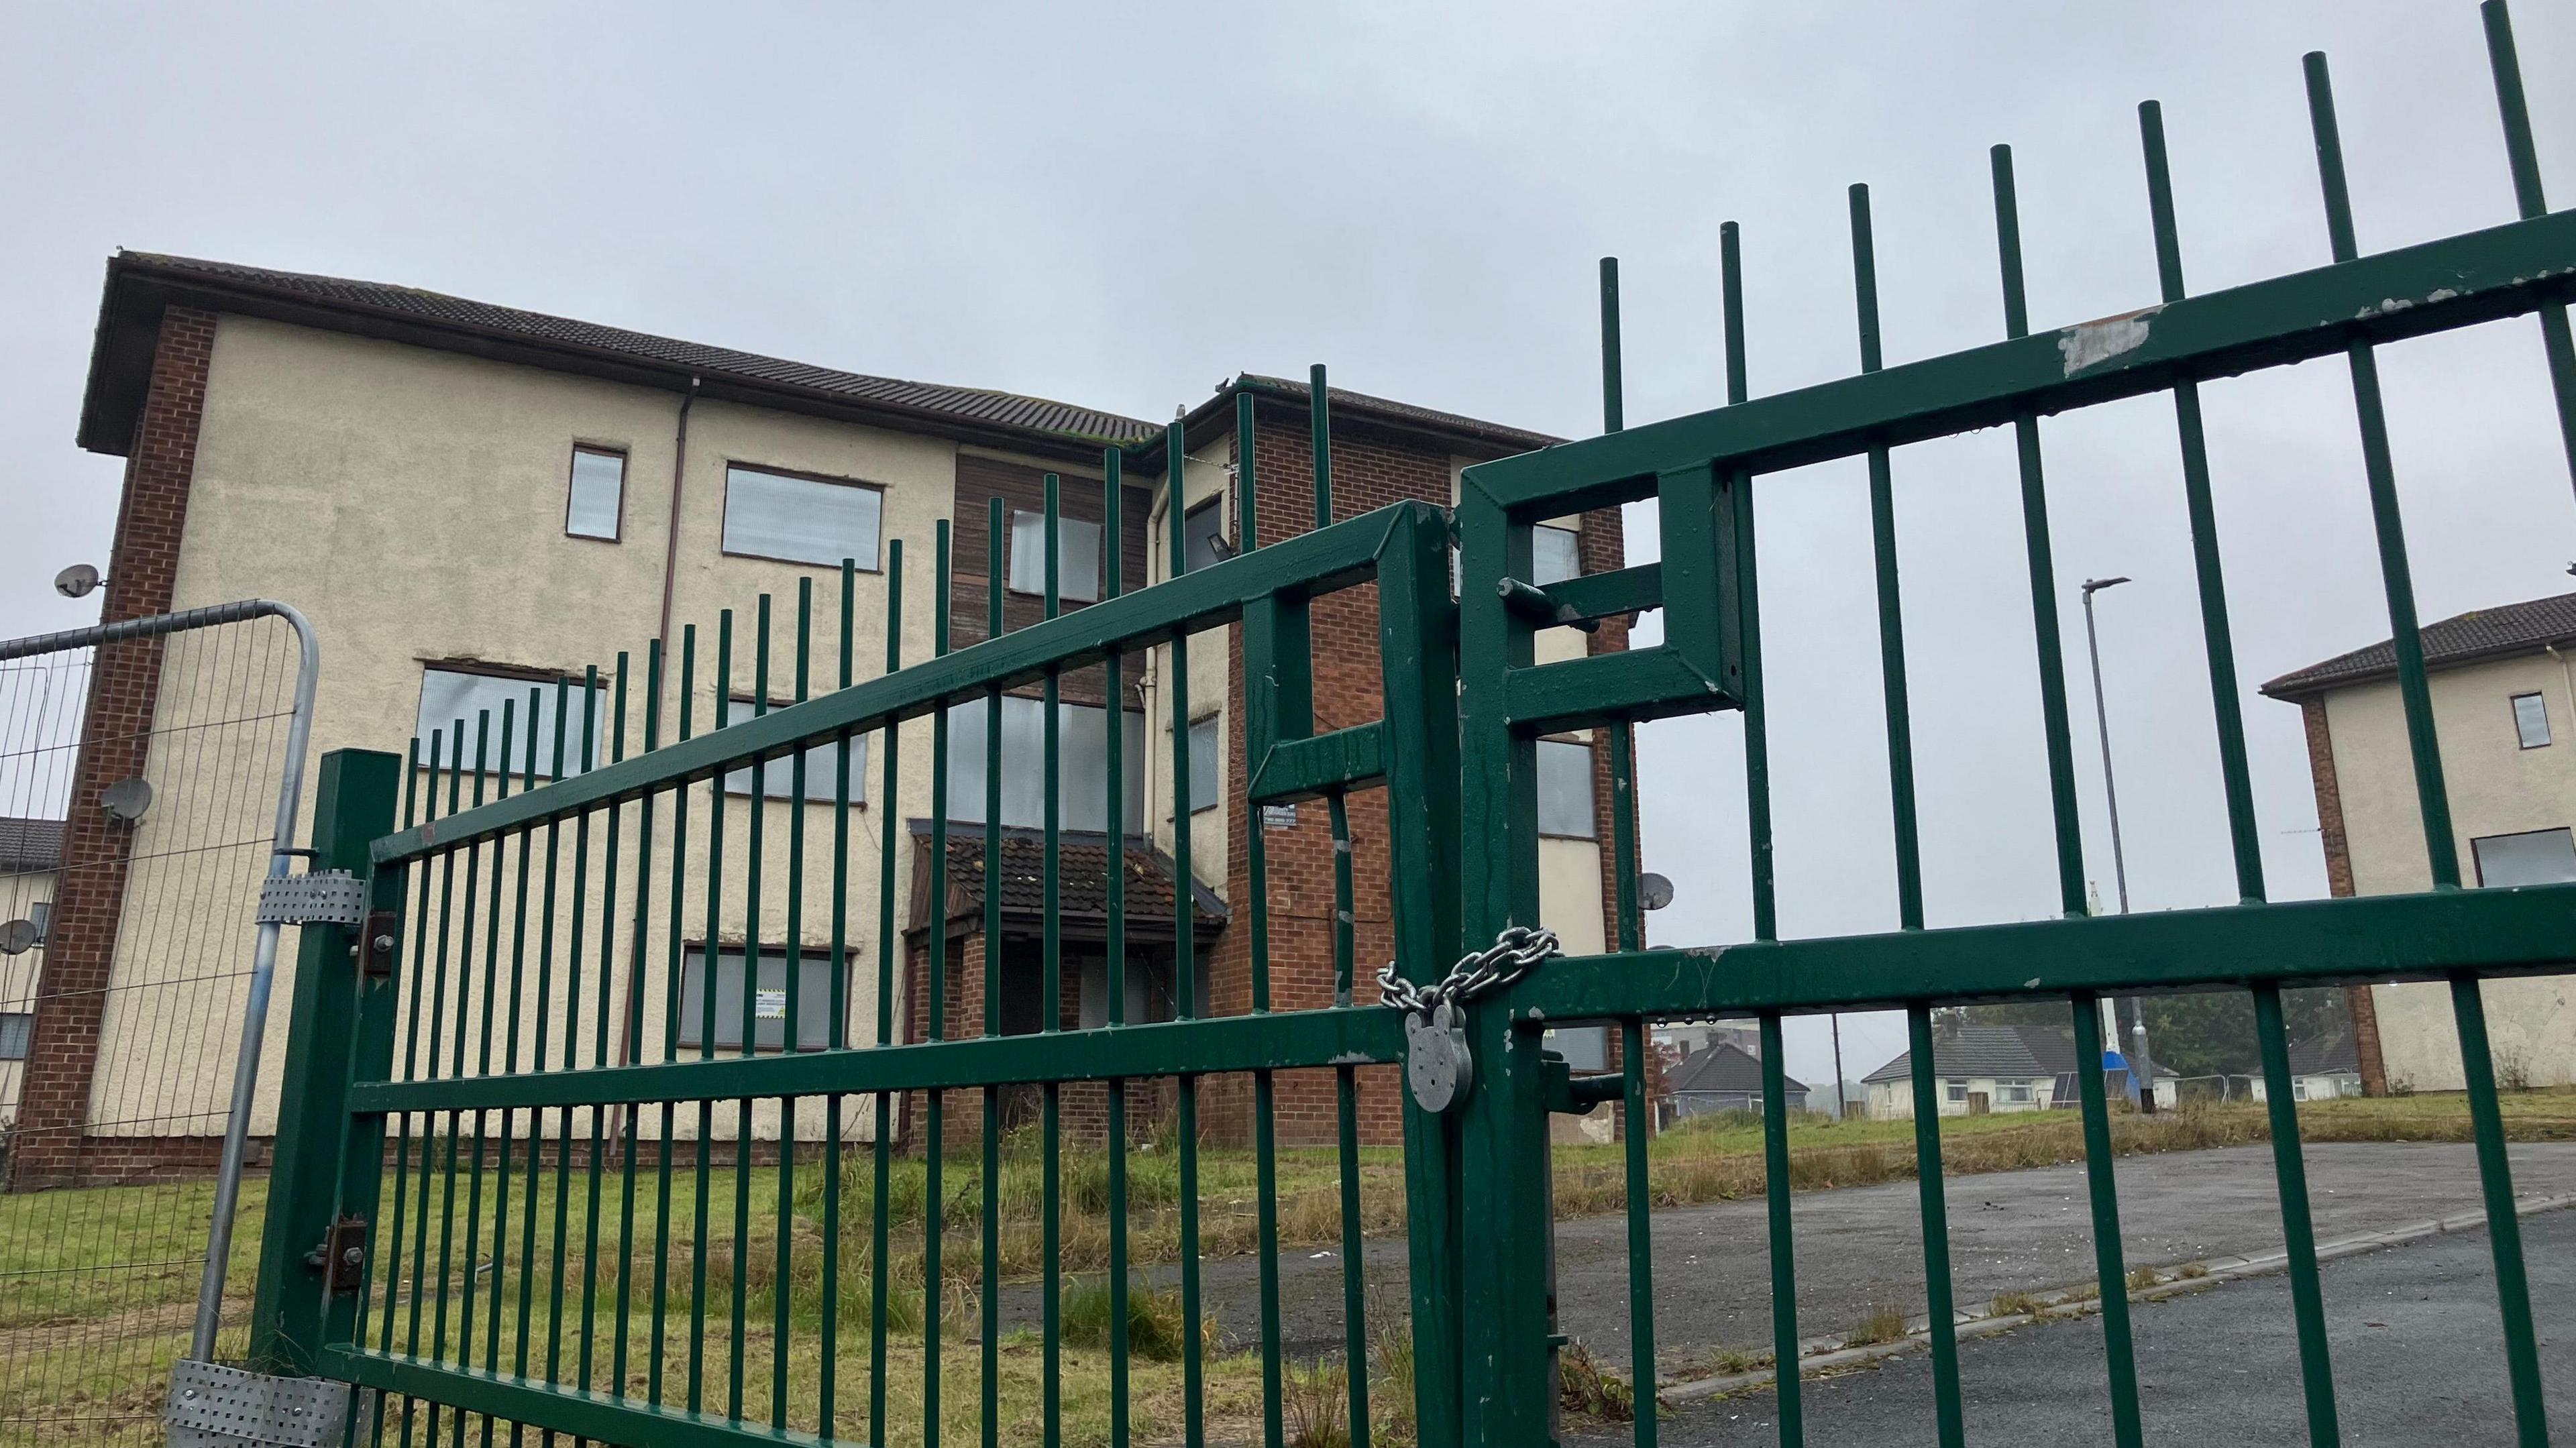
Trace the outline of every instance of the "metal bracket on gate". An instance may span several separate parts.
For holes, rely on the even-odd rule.
[[[365,922],[367,885],[349,871],[335,870],[268,877],[262,885],[256,921],[261,924],[333,924],[354,928]]]
[[[349,1384],[325,1379],[273,1376],[219,1364],[184,1359],[175,1365],[165,1415],[171,1448],[236,1448],[246,1444],[265,1448],[336,1448],[342,1439],[350,1401]]]

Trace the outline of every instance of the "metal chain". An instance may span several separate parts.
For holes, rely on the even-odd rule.
[[[1378,974],[1382,1004],[1427,1017],[1443,1002],[1460,1007],[1482,993],[1513,983],[1548,958],[1563,953],[1558,936],[1550,929],[1515,925],[1504,928],[1491,947],[1464,955],[1441,980],[1423,987],[1398,977],[1396,963],[1389,961]]]

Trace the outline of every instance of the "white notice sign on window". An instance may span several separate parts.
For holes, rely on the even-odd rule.
[[[786,992],[782,989],[761,989],[756,992],[755,1005],[755,1018],[761,1020],[784,1020],[786,1013]]]

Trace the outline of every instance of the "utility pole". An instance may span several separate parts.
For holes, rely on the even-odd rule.
[[[2125,874],[2125,859],[2118,810],[2095,620],[2094,595],[2102,590],[2132,581],[2124,575],[2109,578],[2086,580],[2081,586],[2091,673],[2114,858],[2116,890],[2120,914],[2129,914],[2130,904]],[[2142,1112],[2154,1112],[2153,1071],[2142,1001],[2133,996],[2126,1002],[2131,1020],[2129,1049],[2125,1053]]]
[[[1839,1012],[1830,1016],[1832,1034],[1834,1082],[1833,1087],[1834,1118],[1838,1123],[1845,1119],[1845,1103],[1843,1062],[1839,1033]]]

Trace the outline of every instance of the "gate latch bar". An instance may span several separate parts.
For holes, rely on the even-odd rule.
[[[165,1416],[171,1448],[234,1448],[238,1445],[257,1445],[261,1448],[333,1448],[341,1442],[349,1404],[349,1385],[325,1379],[273,1376],[219,1364],[184,1359],[175,1365]]]
[[[256,922],[301,925],[328,924],[355,927],[364,923],[367,905],[365,884],[349,871],[332,870],[273,876],[263,881]]]
[[[360,1291],[366,1284],[365,1249],[367,1218],[351,1214],[337,1218],[322,1243],[306,1254],[306,1267],[325,1274],[329,1291],[335,1295]]]

